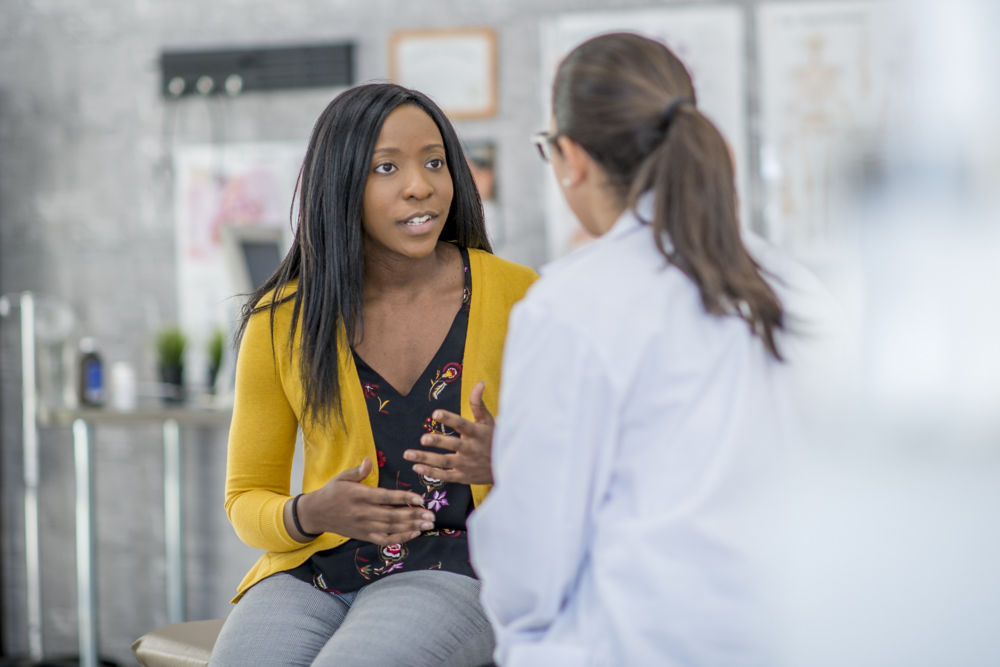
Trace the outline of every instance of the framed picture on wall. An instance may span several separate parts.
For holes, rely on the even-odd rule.
[[[851,175],[859,146],[876,144],[885,136],[893,97],[895,73],[902,71],[884,29],[891,24],[885,7],[877,3],[866,2],[764,3],[757,8],[758,64],[760,71],[760,139],[762,194],[765,227],[768,237],[814,269],[836,256],[852,225],[852,213],[843,211],[842,202],[848,201]]]
[[[389,76],[392,81],[427,94],[453,119],[484,118],[494,116],[497,106],[496,33],[490,28],[445,28],[441,29],[400,30],[391,33],[389,49]]]
[[[487,232],[491,242],[495,246],[502,246],[506,241],[502,217],[498,202],[497,163],[497,149],[495,141],[491,139],[475,139],[463,141],[463,146],[471,173],[480,195],[483,206]]]

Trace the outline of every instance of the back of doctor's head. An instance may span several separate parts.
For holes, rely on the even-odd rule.
[[[713,123],[700,112],[689,72],[679,58],[662,43],[635,34],[616,33],[599,36],[580,44],[560,63],[553,86],[552,105],[556,132],[578,143],[605,171],[610,192],[622,205],[633,206],[641,193],[655,192],[654,214],[651,223],[654,241],[667,260],[684,272],[697,285],[706,311],[716,315],[734,315],[745,320],[753,333],[760,336],[770,353],[779,358],[774,333],[782,327],[783,307],[742,243],[732,161],[727,143]]]

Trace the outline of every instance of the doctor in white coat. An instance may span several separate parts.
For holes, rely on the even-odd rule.
[[[767,578],[759,560],[775,526],[769,500],[796,430],[792,376],[793,320],[783,298],[798,279],[792,266],[772,255],[749,251],[741,235],[731,159],[724,138],[698,108],[688,71],[661,43],[631,34],[611,34],[582,43],[561,63],[554,83],[552,129],[535,137],[543,158],[550,162],[565,198],[584,227],[601,238],[552,265],[513,311],[505,352],[498,422],[493,438],[494,489],[469,521],[472,562],[482,581],[482,598],[498,638],[495,659],[501,665],[747,666],[773,664]]]

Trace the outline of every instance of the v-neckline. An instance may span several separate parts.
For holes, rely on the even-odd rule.
[[[356,364],[361,364],[381,381],[387,387],[400,398],[408,398],[414,389],[433,367],[438,358],[453,334],[456,322],[465,306],[464,301],[456,312],[446,333],[440,344],[423,369],[408,389],[405,395],[390,382],[377,370],[360,355],[352,345],[351,349]]]
[[[472,272],[470,255],[467,249],[459,246],[463,276],[463,297],[442,340],[437,348],[405,394],[400,391],[358,353],[355,347],[351,344],[350,349],[356,365],[361,363],[386,386],[401,398],[408,398],[416,386],[428,373],[433,366],[451,337],[457,321],[465,308],[471,309]]]

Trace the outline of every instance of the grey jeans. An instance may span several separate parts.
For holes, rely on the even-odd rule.
[[[209,667],[321,665],[386,667],[390,665],[471,667],[490,664],[494,643],[492,630],[479,601],[480,583],[475,579],[444,571],[417,571],[394,574],[365,586],[355,596],[328,594],[289,574],[281,573],[266,578],[247,591],[228,616],[213,651]]]

